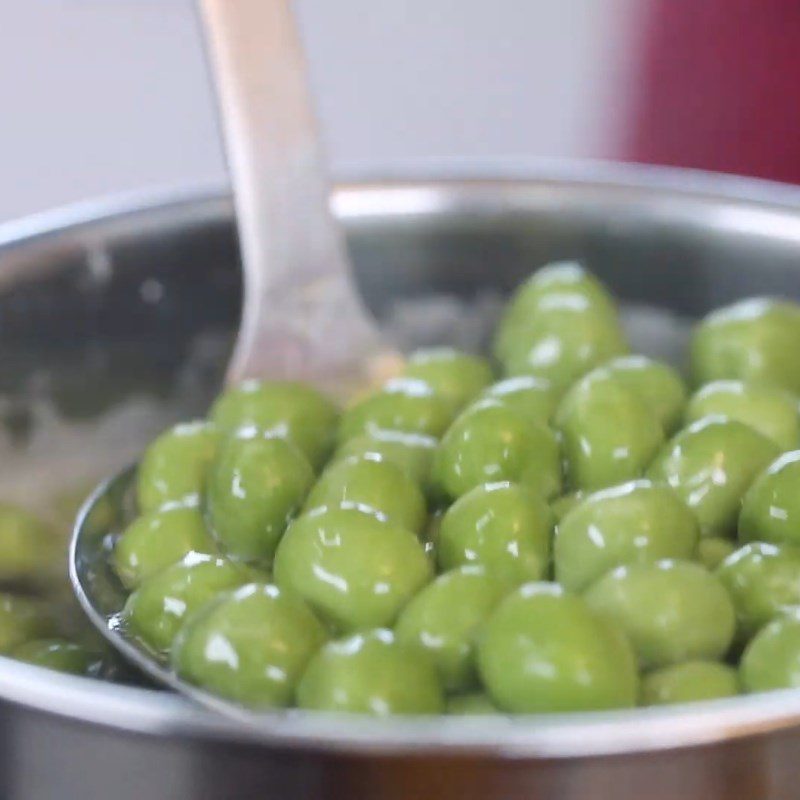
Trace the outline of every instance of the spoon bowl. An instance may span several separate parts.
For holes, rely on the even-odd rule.
[[[104,638],[125,660],[158,685],[174,690],[202,706],[237,721],[257,727],[263,715],[198,688],[180,679],[163,656],[126,631],[122,613],[128,595],[110,566],[109,556],[116,538],[136,515],[133,495],[136,467],[130,466],[98,486],[80,510],[70,547],[69,562],[70,579],[75,596],[88,619]]]

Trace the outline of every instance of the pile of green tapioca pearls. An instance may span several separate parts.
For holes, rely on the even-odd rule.
[[[105,652],[81,621],[74,606],[68,602],[70,594],[66,573],[66,536],[60,533],[53,521],[39,516],[16,504],[0,502],[0,655],[61,671],[87,676],[97,676],[106,671]]]
[[[513,295],[497,330],[491,359],[441,348],[412,354],[402,374],[342,410],[309,386],[268,381],[245,383],[219,398],[206,420],[177,426],[162,435],[145,453],[138,475],[139,516],[117,540],[112,564],[130,596],[123,614],[128,631],[167,658],[182,678],[241,704],[368,713],[530,713],[610,709],[712,698],[800,683],[800,307],[785,301],[749,300],[711,314],[694,331],[690,357],[693,395],[676,369],[633,353],[607,289],[577,264],[557,264],[539,270]]]

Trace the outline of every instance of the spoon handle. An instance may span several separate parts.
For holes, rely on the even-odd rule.
[[[302,48],[288,0],[200,0],[208,49],[217,90],[228,160],[233,182],[245,286],[242,323],[227,377],[228,384],[250,377],[305,379],[331,391],[346,391],[349,384],[364,377],[365,368],[382,349],[374,322],[365,310],[352,279],[349,262],[340,231],[331,214],[316,120],[313,112]]]

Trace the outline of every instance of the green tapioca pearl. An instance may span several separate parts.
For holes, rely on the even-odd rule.
[[[740,664],[740,678],[743,689],[748,692],[757,692],[800,687],[800,616],[795,608],[768,623],[756,634],[743,653]]]
[[[414,597],[401,614],[395,627],[395,633],[399,642],[418,648],[426,653],[436,667],[445,689],[449,691],[463,691],[477,685],[478,681],[475,664],[475,639],[480,627],[509,588],[506,584],[480,567],[470,566],[459,568],[443,574]]]
[[[332,449],[339,416],[338,408],[330,399],[306,384],[291,382],[269,381],[247,381],[223,394],[214,404],[209,417],[220,429],[230,432],[242,427],[252,426],[261,429],[266,435],[286,438],[301,450],[315,469],[322,465]]]
[[[204,491],[207,474],[218,447],[219,436],[215,426],[202,421],[178,424],[160,436],[146,449],[137,471],[137,495],[139,510],[144,513],[158,509],[168,503],[179,502],[200,496]]]
[[[641,476],[664,442],[663,428],[654,414],[637,395],[615,380],[593,372],[576,384],[563,399],[556,414],[556,427],[560,431],[567,483],[572,490],[593,490],[615,485]]]
[[[597,369],[624,386],[640,398],[659,420],[667,433],[671,433],[679,427],[687,399],[687,389],[682,379],[675,369],[666,364],[641,355],[631,355],[615,358]]]
[[[0,653],[8,654],[24,643],[33,640],[54,635],[57,628],[52,610],[41,601],[8,593],[0,593]]]
[[[593,307],[582,297],[573,295],[553,295],[542,301],[538,310],[513,342],[501,362],[506,375],[532,375],[548,380],[556,393],[563,393],[577,380],[595,367],[617,356],[627,354],[630,348],[617,316]]]
[[[488,387],[481,395],[480,399],[494,400],[529,421],[536,424],[548,424],[555,412],[558,402],[558,396],[547,380],[530,375],[521,375],[502,380]]]
[[[490,715],[500,714],[500,712],[488,696],[488,695],[482,692],[477,692],[461,695],[454,695],[447,700],[446,712],[448,715],[467,716]]]
[[[641,694],[641,705],[652,706],[677,704],[724,698],[738,695],[740,691],[738,674],[735,668],[719,662],[711,661],[689,661],[684,663],[669,666],[649,673],[642,679]]]
[[[291,525],[281,541],[275,556],[274,573],[277,584],[305,599],[320,618],[338,631],[348,632],[366,628],[392,625],[404,606],[432,577],[432,568],[423,546],[413,532],[352,509],[334,509],[302,516]]]
[[[635,704],[638,691],[638,679],[634,655],[623,633],[614,623],[594,613],[581,597],[568,594],[556,584],[530,583],[521,587],[502,601],[484,625],[478,641],[478,667],[484,685],[492,701],[502,710],[515,713],[537,713],[596,710],[631,707]]]
[[[172,662],[178,674],[186,680],[209,691],[245,705],[258,708],[287,706],[292,702],[296,686],[308,662],[327,638],[325,629],[303,601],[284,592],[274,585],[253,583],[221,595],[205,606],[184,625],[173,644]]]
[[[136,591],[128,598],[123,614],[128,629],[156,651],[168,651],[183,622],[191,615],[219,593],[242,585],[252,579],[252,574],[239,568],[226,559],[198,553],[189,553],[180,561],[164,569],[143,581]]]
[[[59,554],[63,553],[63,545],[48,524],[23,508],[8,503],[0,503],[0,581],[8,582],[43,583],[52,580],[54,568],[59,559]]]
[[[545,501],[533,491],[521,485],[506,483],[480,485],[459,498],[447,511],[442,518],[437,540],[436,555],[441,569],[448,570],[467,565],[480,565],[491,575],[512,586],[544,578],[548,572],[553,523],[553,516]]]
[[[567,294],[579,297],[589,306],[612,316],[616,313],[614,301],[605,287],[578,262],[564,261],[544,266],[532,274],[513,294],[505,308],[496,333],[494,343],[494,354],[498,360],[505,361],[521,333],[525,331],[530,323],[531,318],[539,309],[545,299],[554,294]]]
[[[112,559],[114,570],[124,586],[129,589],[134,589],[144,580],[167,566],[180,560],[191,551],[206,553],[215,553],[217,548],[207,529],[201,511],[196,507],[178,506],[148,513],[135,520],[116,542]]]
[[[736,379],[781,387],[796,395],[800,394],[800,348],[796,345],[800,339],[800,306],[789,301],[756,298],[741,301],[731,306],[714,311],[705,318],[695,330],[691,346],[691,363],[694,382],[698,385],[721,379]]]
[[[699,536],[699,526],[693,514],[670,488],[639,480],[592,494],[566,514],[558,524],[554,541],[554,564],[556,580],[569,590],[580,591],[612,569],[626,564],[651,563],[667,558],[689,559],[694,556]]]
[[[707,569],[711,571],[715,570],[720,564],[738,548],[738,544],[729,539],[720,537],[704,537],[698,542],[695,560]]]
[[[477,486],[490,482],[509,481],[525,485],[547,499],[558,494],[561,486],[561,465],[559,448],[554,433],[544,426],[529,422],[495,401],[486,400],[470,407],[458,417],[442,439],[434,455],[433,483],[448,497],[455,499]]]
[[[310,662],[297,690],[297,703],[300,708],[311,710],[364,714],[382,717],[399,714],[437,714],[444,710],[443,692],[433,665],[414,648],[398,643],[389,630],[375,630],[356,634],[344,639],[327,643]]]
[[[723,416],[745,423],[772,440],[783,450],[795,449],[800,443],[800,423],[797,398],[783,390],[772,386],[732,380],[719,380],[705,385],[693,395],[686,409],[685,420],[690,423],[711,415]]]
[[[419,379],[425,382],[450,403],[455,410],[460,409],[473,399],[492,382],[493,377],[491,367],[486,359],[450,348],[442,347],[416,351],[409,358],[404,373],[406,377]]]
[[[760,628],[787,608],[800,605],[800,551],[789,545],[777,545],[756,542],[745,545],[724,560],[715,573],[727,590],[733,601],[736,610],[738,638],[741,643],[748,641]]]
[[[374,454],[398,466],[421,487],[428,489],[433,455],[438,439],[421,434],[407,433],[400,431],[378,431],[371,435],[365,434],[348,440],[337,450],[334,461],[339,461],[355,456],[363,456]]]
[[[707,417],[685,428],[666,444],[648,469],[647,476],[655,482],[664,482],[671,486],[696,515],[700,524],[702,536],[731,536],[735,530],[742,497],[756,477],[778,454],[778,447],[769,439],[743,423],[719,417]]]
[[[308,496],[305,505],[305,512],[323,508],[352,508],[375,515],[382,520],[418,533],[425,524],[427,514],[424,496],[416,483],[399,467],[372,453],[361,457],[350,457],[331,466],[323,474]]]
[[[102,662],[102,656],[80,644],[61,639],[36,639],[20,645],[11,652],[11,657],[17,660],[65,673],[84,676],[92,676],[97,674]]]
[[[265,438],[254,430],[246,437],[244,428],[238,435],[225,441],[210,471],[207,495],[207,517],[212,532],[224,552],[233,558],[253,563],[267,564],[271,560],[278,542],[292,518],[300,510],[314,482],[313,469],[301,451],[290,442],[281,438]]]
[[[653,564],[636,564],[618,568],[608,573],[588,588],[584,596],[594,611],[613,620],[622,627],[628,636],[643,668],[655,668],[694,659],[719,660],[726,654],[732,642],[735,628],[735,615],[733,603],[721,581],[698,564],[682,561],[663,561]]]
[[[739,538],[742,542],[755,541],[800,545],[800,449],[782,455],[767,468],[754,482],[744,497],[738,525]]]
[[[439,394],[427,383],[421,380],[406,377],[389,380],[381,390],[359,401],[344,412],[338,431],[338,440],[340,444],[362,434],[375,435],[383,431],[398,431],[421,434],[438,438],[447,428],[453,418],[454,410],[450,402]]]

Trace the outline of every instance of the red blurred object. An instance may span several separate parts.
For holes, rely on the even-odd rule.
[[[653,0],[647,19],[642,64],[635,97],[632,134],[624,155],[629,160],[706,169],[800,183],[800,0]]]

